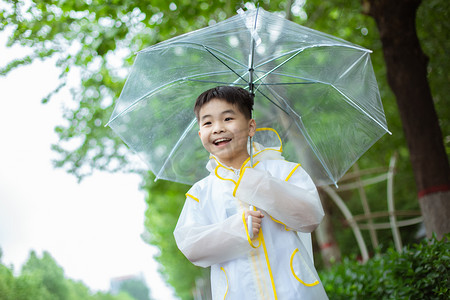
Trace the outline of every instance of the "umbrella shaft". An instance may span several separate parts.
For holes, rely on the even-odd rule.
[[[250,238],[253,238],[253,232],[252,217],[250,214],[248,217],[248,222],[247,220],[248,226],[248,231]],[[253,206],[251,205],[249,205],[249,210],[252,211],[253,211]]]

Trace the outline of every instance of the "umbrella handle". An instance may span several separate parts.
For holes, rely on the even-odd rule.
[[[248,217],[247,223],[248,227],[248,231],[250,238],[253,238],[253,232],[252,217],[250,214]],[[253,211],[253,207],[251,204],[249,207],[250,212],[251,211]]]

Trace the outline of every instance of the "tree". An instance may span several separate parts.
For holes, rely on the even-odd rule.
[[[424,218],[428,236],[435,232],[440,238],[446,233],[450,232],[450,224],[448,220],[450,216],[450,170],[448,158],[444,147],[442,134],[427,78],[428,57],[423,53],[416,32],[416,12],[422,0],[403,0],[399,1],[381,0],[363,0],[364,10],[376,20],[383,45],[383,51],[387,67],[388,81],[396,97],[410,153],[410,157],[414,172],[419,200]],[[448,15],[449,4],[445,3],[447,7],[446,11]]]
[[[42,300],[49,299],[50,294],[48,292],[40,283],[35,277],[31,276],[26,276],[14,277],[12,270],[4,265],[0,264],[0,299],[5,300]]]
[[[146,298],[134,298],[127,293],[123,292],[116,295],[109,293],[98,292],[93,294],[88,287],[81,282],[77,282],[65,277],[63,270],[55,261],[48,252],[44,252],[40,259],[33,250],[28,259],[24,265],[19,275],[15,277],[12,270],[14,268],[5,266],[0,262],[0,300],[48,300],[52,299],[69,300],[133,300],[148,299],[148,293]]]
[[[24,265],[21,270],[22,276],[30,276],[35,277],[38,282],[40,286],[44,287],[46,291],[53,296],[54,299],[62,300],[67,299],[69,290],[64,276],[64,272],[62,268],[56,264],[54,260],[48,252],[44,252],[42,258],[38,258],[38,257],[34,251],[32,251],[27,262]]]
[[[128,294],[136,300],[150,300],[150,296],[149,295],[150,291],[145,282],[141,279],[135,278],[130,278],[132,279],[125,280],[121,282],[119,290]]]
[[[177,248],[173,235],[176,223],[185,199],[184,193],[190,187],[162,180],[153,183],[153,175],[146,180],[147,185],[143,188],[149,192],[146,200],[148,207],[146,213],[146,217],[145,224],[148,231],[141,237],[147,242],[154,245],[158,245],[160,252],[155,258],[161,265],[161,272],[169,284],[173,286],[178,296],[184,299],[192,299],[192,291],[195,286],[196,278],[206,277],[206,270],[195,266],[189,262]]]

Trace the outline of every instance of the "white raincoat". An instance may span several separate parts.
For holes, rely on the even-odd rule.
[[[206,267],[211,266],[211,283],[213,299],[244,299],[248,300],[265,299],[293,300],[302,299],[328,299],[314,267],[312,256],[312,247],[310,234],[320,223],[324,214],[316,188],[309,176],[300,165],[283,160],[280,150],[261,149],[254,156],[254,167],[250,168],[247,160],[239,171],[223,165],[212,156],[207,166],[211,174],[195,184],[188,192],[186,201],[174,232],[175,239],[179,248],[189,260],[197,266]],[[252,239],[249,238],[244,212],[250,203],[264,214],[260,233]]]

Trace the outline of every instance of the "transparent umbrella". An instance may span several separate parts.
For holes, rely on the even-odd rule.
[[[301,163],[317,185],[335,184],[363,153],[388,131],[377,84],[370,58],[371,51],[343,40],[299,25],[259,8],[244,12],[211,26],[173,38],[150,47],[139,52],[108,124],[146,163],[157,179],[165,179],[190,185],[209,174],[205,167],[209,155],[203,148],[198,135],[198,126],[193,110],[195,99],[201,92],[218,85],[232,85],[244,87],[255,94],[254,117],[259,127],[269,127],[277,131],[283,143],[283,154],[286,159]],[[261,143],[271,145],[278,142],[278,137],[263,135]]]

